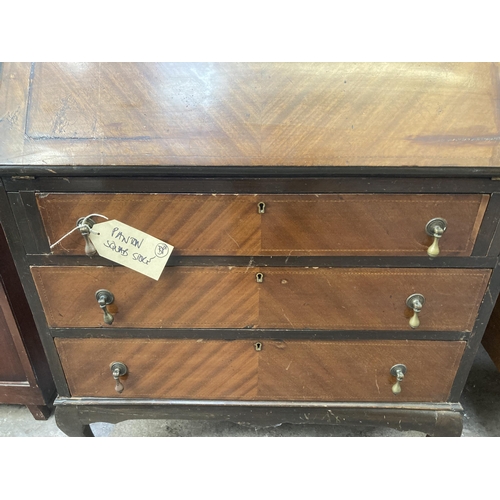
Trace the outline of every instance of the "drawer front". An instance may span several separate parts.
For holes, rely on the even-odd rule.
[[[489,195],[439,195],[329,194],[307,195],[210,195],[206,194],[186,195],[160,194],[73,194],[39,194],[37,200],[49,242],[53,243],[73,228],[79,218],[94,213],[102,214],[111,219],[116,219],[174,245],[176,255],[381,255],[424,256],[433,239],[425,233],[426,222],[437,217],[447,220],[447,229],[440,242],[441,255],[456,256],[467,256],[471,254],[489,198]],[[76,231],[53,249],[54,254],[84,255],[84,242],[82,236]],[[258,213],[259,202],[265,203],[264,213]]]
[[[261,341],[261,351],[255,349],[256,340],[214,341],[147,339],[59,339],[55,341],[72,396],[79,397],[169,398],[182,399],[353,401],[419,401],[438,402],[447,400],[466,342],[417,341]],[[117,361],[126,364],[129,373],[120,379],[124,389],[121,394],[117,393],[109,364]],[[401,385],[401,394],[395,395],[391,390],[397,379],[389,373],[395,364],[404,364],[407,370]]]
[[[306,269],[276,267],[263,269],[255,268],[201,267],[167,267],[158,282],[122,267],[32,267],[32,273],[39,293],[49,326],[54,328],[67,327],[104,327],[103,316],[95,297],[97,289],[108,289],[115,297],[108,309],[114,316],[113,328],[247,328],[343,330],[397,330],[410,331],[409,321],[413,311],[406,306],[406,298],[415,293],[423,294],[426,300],[420,316],[420,330],[451,331],[471,331],[491,273],[484,269],[367,269],[332,268]],[[263,282],[257,283],[256,276],[259,272],[263,274]]]

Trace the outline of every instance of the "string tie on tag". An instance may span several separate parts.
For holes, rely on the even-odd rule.
[[[51,249],[54,247],[71,234],[77,230],[85,229],[90,233],[99,234],[91,228],[87,221],[91,217],[100,217],[109,220],[106,216],[99,214],[90,214],[83,218],[79,224],[70,231],[63,236],[49,247]]]

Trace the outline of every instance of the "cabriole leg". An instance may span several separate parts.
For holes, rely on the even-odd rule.
[[[55,418],[58,428],[68,436],[71,437],[94,437],[94,435],[89,424],[85,424],[80,421],[79,414],[77,408],[61,406],[57,406],[55,412]]]

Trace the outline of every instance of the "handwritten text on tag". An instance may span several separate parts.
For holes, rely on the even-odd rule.
[[[147,276],[153,279],[158,280],[172,252],[174,247],[141,231],[116,220],[112,220],[101,223],[95,223],[89,236],[99,255]]]

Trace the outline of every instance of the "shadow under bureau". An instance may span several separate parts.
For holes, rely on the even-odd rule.
[[[91,435],[90,423],[149,418],[216,419],[257,424],[315,423],[380,425],[434,435],[460,436],[462,428],[460,396],[500,288],[500,181],[500,164],[496,142],[496,91],[500,82],[497,65],[475,64],[383,65],[250,65],[70,65],[70,64],[5,65],[0,93],[1,113],[25,118],[0,122],[5,141],[0,146],[0,217],[57,385],[56,421],[68,436]],[[174,251],[158,282],[95,254],[79,221],[88,216],[90,228],[101,216],[127,224],[174,246]]]

